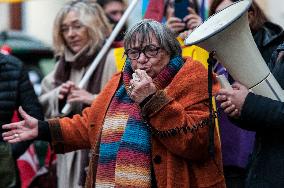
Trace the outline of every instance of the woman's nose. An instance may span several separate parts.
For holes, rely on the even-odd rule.
[[[141,52],[139,58],[138,57],[137,61],[142,64],[147,62],[148,60],[149,59],[145,56],[144,52]]]
[[[69,37],[74,35],[75,33],[74,29],[71,27],[68,29],[67,37],[68,35]]]

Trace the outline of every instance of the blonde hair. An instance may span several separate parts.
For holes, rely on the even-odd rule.
[[[79,14],[79,20],[83,26],[87,28],[88,35],[90,39],[90,43],[91,45],[88,54],[89,56],[102,46],[106,38],[110,35],[111,31],[111,27],[102,9],[98,4],[93,1],[89,0],[73,0],[73,1],[66,3],[64,7],[61,8],[56,17],[54,22],[53,35],[53,42],[55,54],[57,56],[63,56],[64,50],[67,46],[63,37],[61,30],[61,26],[63,21],[66,16],[70,11],[74,11]]]

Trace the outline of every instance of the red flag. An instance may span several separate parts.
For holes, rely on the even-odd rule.
[[[46,174],[49,170],[46,168],[50,168],[50,165],[55,163],[56,161],[56,157],[52,152],[50,146],[48,146],[47,151],[47,153],[45,157],[45,162],[44,166],[40,167],[39,164],[39,160],[37,154],[35,150],[35,145],[31,144],[27,151],[17,159],[17,164],[21,181],[21,188],[28,188],[35,178],[39,177],[38,176]],[[43,182],[47,185],[50,185],[54,182]],[[47,187],[43,185],[42,185],[42,187]],[[49,179],[48,179],[48,180],[52,181]]]
[[[1,46],[0,49],[0,53],[4,54],[5,55],[11,54],[12,50],[10,46],[6,44],[5,44]]]
[[[150,0],[148,6],[148,7],[145,14],[144,18],[149,19],[153,19],[158,21],[161,22],[164,15],[164,0]]]

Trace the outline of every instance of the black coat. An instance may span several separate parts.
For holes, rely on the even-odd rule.
[[[30,115],[38,119],[42,119],[44,118],[41,106],[38,100],[28,76],[28,73],[24,70],[22,62],[16,58],[8,55],[4,55],[0,53],[0,127],[0,141],[3,142],[2,134],[3,132],[2,125],[11,122],[12,117],[15,110],[17,110],[19,106],[22,106],[25,111]],[[13,155],[16,158],[24,152],[28,147],[30,142],[21,143],[12,145]]]
[[[271,55],[274,51],[284,40],[284,32],[282,28],[278,25],[271,22],[265,22],[262,27],[252,34],[255,42],[256,43],[259,50],[266,63],[269,63],[270,61]]]
[[[247,188],[284,188],[284,103],[250,93],[245,100],[241,115],[241,121],[237,122],[239,127],[246,129],[251,130],[256,132],[256,140],[254,149],[248,168]],[[272,72],[283,89],[284,87],[284,55],[275,63],[276,59],[276,55],[272,60],[269,66]],[[279,47],[278,52],[282,50],[284,51],[284,45]]]

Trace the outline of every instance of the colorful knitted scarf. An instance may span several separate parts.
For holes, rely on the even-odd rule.
[[[130,98],[127,93],[127,89],[132,76],[133,71],[131,67],[130,61],[127,60],[123,72],[123,83],[116,92],[111,102],[104,121],[101,138],[98,164],[96,178],[96,187],[151,187],[151,134],[149,129],[142,119],[139,105],[132,100]],[[163,69],[153,81],[158,89],[162,89],[166,87],[183,65],[183,61],[181,57],[178,56],[170,60],[169,64]]]

